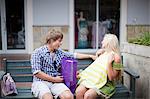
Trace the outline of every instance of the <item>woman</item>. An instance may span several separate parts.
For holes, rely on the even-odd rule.
[[[113,34],[106,34],[102,42],[102,48],[98,53],[102,52],[101,53],[97,59],[89,66],[83,71],[79,74],[79,76],[80,78],[78,83],[79,85],[76,90],[76,98],[79,99],[97,99],[95,98],[99,95],[101,95],[108,98],[109,97],[113,95],[115,91],[115,85],[114,81],[119,77],[121,70],[122,66],[120,63],[120,59],[119,46],[117,37]]]

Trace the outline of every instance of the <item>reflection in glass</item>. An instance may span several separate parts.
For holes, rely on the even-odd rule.
[[[94,49],[101,48],[101,41],[102,41],[105,34],[108,33],[116,34],[119,39],[119,31],[120,9],[120,0],[75,0],[75,11],[74,15],[75,23],[75,49]]]
[[[24,20],[24,0],[6,0],[6,19],[7,35],[7,49],[25,49],[25,35]]]
[[[1,27],[1,12],[0,14],[0,50],[2,50],[2,35],[1,30],[2,32]]]
[[[107,33],[111,33],[117,35],[117,36],[119,40],[119,28],[120,12],[120,0],[99,0],[99,30],[98,28],[99,32],[98,30],[99,37],[97,38],[99,38],[98,42],[99,40],[98,44],[99,46],[98,45],[99,49],[101,46],[101,42],[103,38],[103,36]]]
[[[95,23],[96,19],[96,0],[75,0],[75,16],[74,14],[75,18],[75,48],[78,49],[85,49],[92,48],[92,25],[94,21]]]

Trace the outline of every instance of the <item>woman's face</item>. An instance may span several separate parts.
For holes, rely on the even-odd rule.
[[[52,45],[53,49],[58,49],[62,44],[62,39],[61,38],[57,39],[57,40],[52,42]]]

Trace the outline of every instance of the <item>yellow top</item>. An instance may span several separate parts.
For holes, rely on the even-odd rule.
[[[78,83],[83,85],[88,88],[99,89],[103,87],[107,82],[107,72],[108,62],[109,56],[111,53],[115,53],[114,52],[110,52],[110,53],[105,52],[105,53],[101,55],[89,66],[83,71],[79,74],[79,76],[80,78]]]

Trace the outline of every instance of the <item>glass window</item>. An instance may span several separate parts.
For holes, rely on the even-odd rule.
[[[2,50],[2,35],[1,30],[2,32],[1,27],[1,12],[0,14],[0,50]],[[1,11],[1,10],[0,9],[0,11]]]
[[[75,49],[97,49],[101,47],[101,41],[102,41],[105,34],[108,33],[112,33],[117,35],[119,39],[119,31],[120,7],[120,0],[75,0],[75,37]]]
[[[75,16],[74,14],[75,18],[75,48],[78,49],[84,49],[93,48],[92,43],[93,43],[92,39],[93,35],[92,37],[92,30],[93,32],[92,27],[93,24],[96,20],[96,0],[75,0]]]
[[[120,0],[99,0],[99,18],[100,22],[101,22],[106,25],[107,32],[109,33],[116,34],[118,37],[119,39],[119,28],[120,14]]]
[[[25,49],[25,34],[24,19],[24,0],[6,0],[5,4],[6,3],[5,7],[6,5],[6,20],[7,36],[7,49]]]

